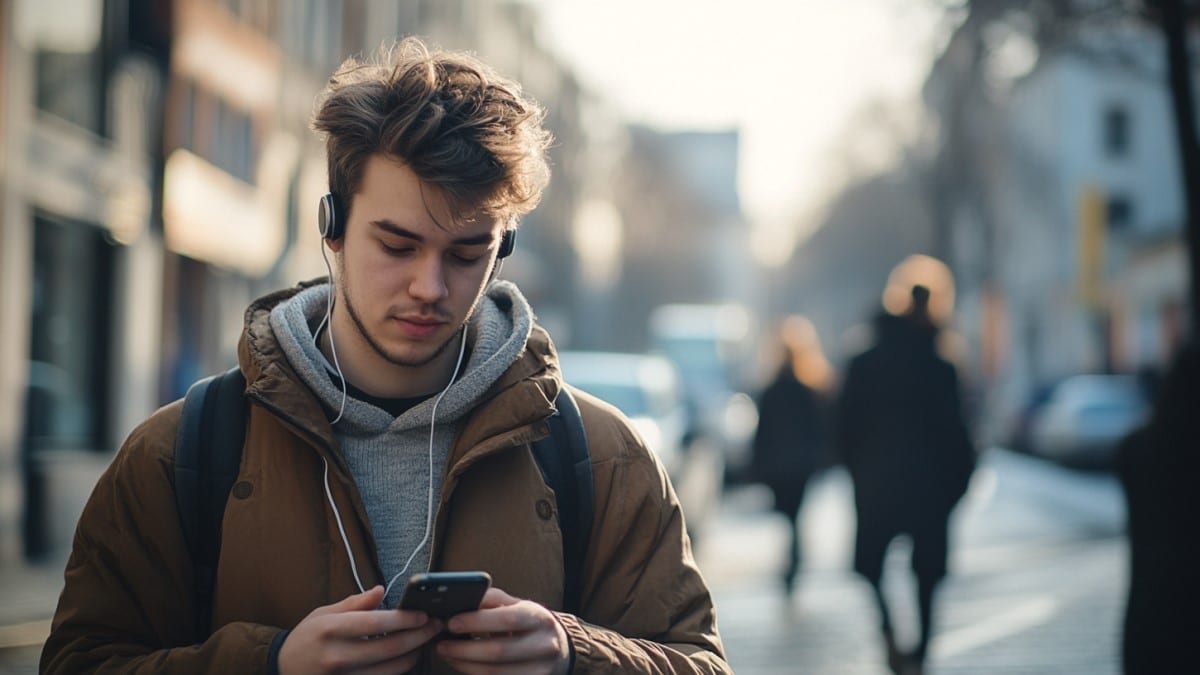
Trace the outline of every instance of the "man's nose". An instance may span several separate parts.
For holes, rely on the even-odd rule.
[[[436,302],[444,299],[448,293],[448,288],[445,277],[446,268],[439,255],[431,254],[421,257],[416,265],[410,285],[410,294],[415,298],[424,302]]]

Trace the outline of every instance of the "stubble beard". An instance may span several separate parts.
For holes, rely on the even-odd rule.
[[[340,299],[344,304],[348,314],[362,339],[366,342],[378,356],[393,365],[409,368],[415,368],[427,365],[446,352],[463,327],[473,314],[475,305],[468,312],[461,325],[429,355],[406,358],[388,352],[382,343],[371,334],[350,299],[350,294],[344,274],[339,274]]]

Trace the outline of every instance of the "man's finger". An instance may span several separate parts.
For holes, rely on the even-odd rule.
[[[437,651],[457,668],[461,670],[468,664],[490,664],[496,666],[504,664],[527,664],[552,660],[560,654],[557,644],[543,635],[535,633],[523,633],[510,636],[497,636],[461,641],[449,640],[437,643]]]
[[[415,629],[403,630],[381,634],[372,637],[349,640],[343,643],[352,655],[350,662],[356,669],[394,660],[412,652],[417,651],[441,632],[443,626],[435,620]]]
[[[346,612],[329,620],[337,622],[328,629],[328,635],[335,638],[355,640],[376,638],[401,631],[412,631],[417,629],[428,628],[435,634],[445,626],[442,622],[430,619],[424,612],[403,610],[373,610]]]
[[[492,587],[487,590],[480,603],[480,609],[492,608],[506,606],[515,604],[521,600],[512,596],[498,588]]]
[[[513,604],[481,609],[477,611],[463,613],[451,618],[448,622],[449,630],[456,633],[473,634],[494,634],[519,633],[545,629],[553,630],[557,620],[552,613],[530,602],[519,601]]]
[[[336,603],[320,607],[313,611],[309,616],[318,616],[328,614],[376,609],[383,600],[384,589],[380,584],[362,593],[349,596]]]

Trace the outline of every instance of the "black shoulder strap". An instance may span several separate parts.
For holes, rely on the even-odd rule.
[[[563,542],[564,578],[564,611],[578,614],[582,591],[581,582],[583,561],[590,538],[594,509],[594,490],[590,453],[580,414],[574,398],[564,385],[555,400],[557,411],[549,420],[551,435],[533,444],[533,453],[547,483],[554,490]]]
[[[176,501],[183,534],[194,563],[194,595],[196,628],[202,639],[207,637],[211,620],[212,597],[220,545],[220,528],[227,499],[238,472],[244,442],[245,420],[245,378],[236,366],[222,374],[200,380],[190,387],[185,397],[177,433],[174,468]]]

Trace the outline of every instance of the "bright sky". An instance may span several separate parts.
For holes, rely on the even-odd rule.
[[[543,9],[542,37],[549,47],[572,63],[586,84],[609,100],[630,119],[666,129],[715,129],[737,127],[741,130],[740,191],[746,213],[759,226],[818,209],[823,196],[838,183],[844,169],[831,157],[834,145],[843,145],[852,116],[867,100],[913,102],[936,49],[942,9],[932,0],[529,0]]]

